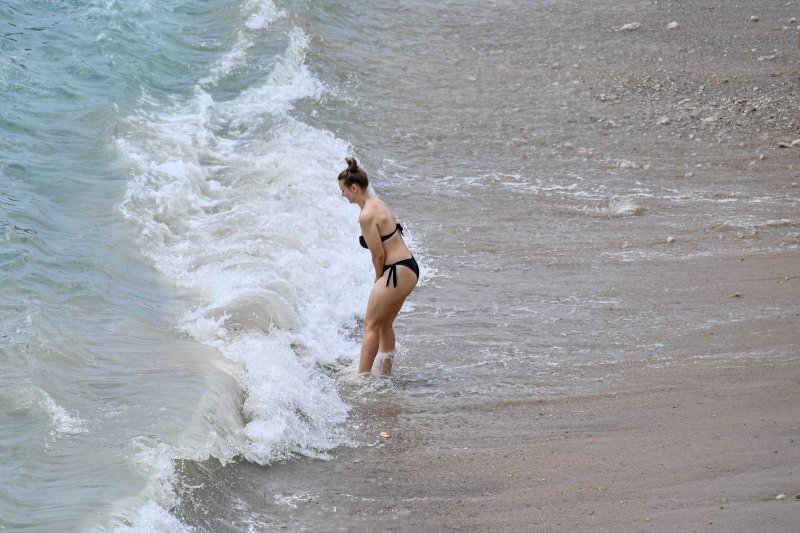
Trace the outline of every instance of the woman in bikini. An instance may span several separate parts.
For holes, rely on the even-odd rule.
[[[384,354],[379,364],[381,372],[387,373],[391,371],[395,342],[393,323],[405,300],[415,287],[419,277],[419,270],[416,262],[402,238],[403,229],[386,203],[368,193],[368,176],[353,157],[346,157],[348,167],[339,174],[338,181],[342,196],[352,203],[356,204],[362,209],[358,220],[362,233],[360,240],[361,246],[370,250],[375,273],[375,281],[368,300],[364,323],[364,336],[360,353],[359,374],[369,374],[378,353]]]

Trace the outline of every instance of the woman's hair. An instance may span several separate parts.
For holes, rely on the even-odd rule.
[[[364,189],[368,189],[369,181],[367,175],[362,168],[358,166],[356,159],[352,157],[346,157],[345,160],[348,164],[348,168],[344,170],[339,174],[338,179],[340,181],[344,180],[346,187],[355,184]]]

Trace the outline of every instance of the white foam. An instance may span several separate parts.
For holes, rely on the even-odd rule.
[[[150,500],[139,507],[130,515],[124,518],[125,522],[116,526],[113,530],[118,533],[151,533],[155,532],[184,533],[189,533],[194,531],[190,526],[185,525],[154,501]]]
[[[289,114],[296,98],[321,98],[325,88],[303,65],[308,38],[299,30],[293,30],[287,51],[264,82],[229,101],[217,102],[199,86],[193,98],[167,109],[144,110],[130,120],[136,131],[119,142],[121,151],[128,155],[135,169],[121,211],[141,227],[143,253],[194,302],[178,326],[198,341],[218,349],[243,371],[236,376],[246,393],[244,441],[239,452],[254,461],[264,463],[296,453],[315,455],[344,442],[336,428],[346,417],[347,408],[333,386],[314,364],[353,356],[357,349],[342,331],[361,312],[370,282],[369,264],[357,251],[357,210],[339,198],[336,177],[350,146],[330,134],[294,120]]]
[[[253,47],[260,34],[277,20],[285,15],[284,11],[279,10],[271,0],[249,0],[243,7],[243,14],[245,18],[245,24],[235,32],[234,42],[229,51],[222,55],[218,61],[210,67],[208,75],[201,79],[200,83],[204,86],[214,85],[244,65],[248,63],[248,50]]]
[[[573,211],[589,215],[590,216],[602,218],[611,218],[633,216],[641,215],[646,210],[645,206],[641,203],[629,198],[615,198],[609,200],[599,201],[591,205],[567,206],[563,208],[566,211]]]
[[[137,460],[155,481],[139,500],[147,504],[128,504],[120,515],[126,525],[156,524],[154,530],[170,530],[174,477],[173,460],[215,457],[224,463],[237,455],[262,464],[296,455],[323,456],[327,450],[348,442],[341,427],[349,409],[318,364],[353,359],[358,349],[346,336],[346,330],[361,313],[370,287],[371,267],[358,245],[357,209],[340,198],[336,177],[351,146],[329,133],[292,119],[290,112],[297,99],[320,99],[327,89],[304,65],[308,37],[297,28],[290,32],[287,50],[264,81],[228,101],[218,102],[202,87],[247,59],[242,55],[230,54],[231,65],[216,64],[214,73],[198,85],[192,97],[165,108],[143,99],[143,109],[129,120],[131,133],[118,141],[120,152],[127,156],[133,169],[121,212],[140,229],[142,251],[190,302],[177,327],[199,342],[217,349],[228,361],[227,369],[242,390],[242,413],[196,418],[200,425],[209,418],[227,423],[244,418],[245,427],[193,429],[185,434],[195,440],[156,447],[157,453],[140,453]],[[277,12],[270,11],[270,2],[248,2],[250,29],[263,28]],[[238,404],[209,401],[205,408],[236,409]]]
[[[309,492],[302,492],[302,493],[286,495],[274,495],[273,502],[277,505],[289,507],[293,509],[297,509],[299,503],[306,503],[314,501],[316,500]]]
[[[348,408],[338,397],[332,381],[318,371],[311,361],[299,358],[292,347],[296,340],[295,333],[274,329],[270,334],[252,334],[237,337],[225,350],[226,355],[243,366],[247,381],[248,395],[244,405],[244,415],[247,422],[245,429],[247,448],[242,452],[247,459],[262,464],[289,457],[297,453],[309,456],[322,456],[324,451],[346,441],[337,424],[345,419]]]
[[[277,8],[272,0],[250,0],[245,3],[244,8],[247,17],[246,22],[247,29],[256,30],[261,30],[265,29],[275,21],[279,17],[285,14]]]
[[[176,475],[174,463],[175,455],[173,448],[165,443],[154,443],[149,439],[140,436],[132,442],[136,450],[133,460],[149,475],[149,482],[143,490],[139,499],[129,502],[123,501],[118,504],[119,510],[115,511],[117,525],[114,527],[114,531],[128,533],[162,532],[189,532],[193,529],[183,524],[167,510],[178,504],[178,498],[173,488]]]
[[[644,210],[644,206],[631,199],[615,199],[609,201],[607,207],[601,208],[601,212],[607,212],[609,216],[628,216],[641,214]]]
[[[72,435],[86,432],[85,421],[76,415],[71,413],[65,408],[56,403],[50,395],[41,390],[44,405],[53,423],[54,429],[57,434],[64,435]]]

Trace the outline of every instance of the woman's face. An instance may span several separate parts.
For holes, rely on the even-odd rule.
[[[349,187],[345,185],[345,180],[339,180],[339,187],[341,191],[341,195],[345,198],[351,203],[354,203],[355,193],[355,189],[358,187],[354,184],[351,184]]]

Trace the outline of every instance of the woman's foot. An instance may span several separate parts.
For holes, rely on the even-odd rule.
[[[391,373],[393,360],[394,352],[387,352],[385,353],[379,353],[378,356],[379,360],[378,364],[380,372],[383,374],[387,374]]]

